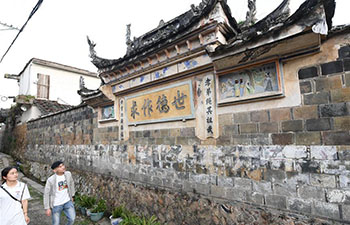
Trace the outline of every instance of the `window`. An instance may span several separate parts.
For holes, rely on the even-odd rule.
[[[49,99],[49,95],[50,81],[50,76],[48,75],[41,74],[37,74],[38,81],[37,84],[37,98],[40,98]]]

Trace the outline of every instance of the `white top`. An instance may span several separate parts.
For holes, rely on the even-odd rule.
[[[18,181],[16,185],[14,187],[10,187],[5,183],[4,182],[3,186],[10,194],[16,198],[21,201],[22,200],[26,200],[31,198],[29,193],[27,185],[26,185],[23,183]],[[22,194],[23,192],[23,196]]]
[[[64,175],[60,175],[62,176],[56,174],[56,186],[54,203],[53,205],[55,206],[62,205],[71,200],[70,199],[68,192],[68,187],[66,179]]]
[[[0,224],[3,225],[26,225],[26,224],[22,208],[20,202],[16,201],[12,198],[1,188],[0,189]],[[20,199],[23,189],[24,188],[23,196],[22,200],[24,200],[30,198],[29,192],[27,186],[24,186],[24,183],[20,182],[18,182],[16,186],[11,188],[6,185],[6,182],[3,186],[14,197]]]

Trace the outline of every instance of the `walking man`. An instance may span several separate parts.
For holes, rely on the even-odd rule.
[[[51,168],[55,174],[49,177],[46,182],[44,193],[44,207],[46,211],[46,216],[52,216],[52,225],[60,225],[60,216],[63,211],[68,220],[67,225],[74,225],[75,215],[76,215],[73,203],[73,198],[75,194],[75,190],[74,183],[72,176],[70,172],[66,170],[64,163],[61,161],[57,161],[52,164]]]

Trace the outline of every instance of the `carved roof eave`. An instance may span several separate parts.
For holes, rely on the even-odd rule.
[[[210,53],[210,56],[215,60],[231,55],[235,55],[247,50],[282,40],[301,33],[307,30],[320,21],[324,20],[325,15],[329,31],[331,26],[335,8],[334,0],[308,0],[304,2],[294,14],[289,17],[285,18],[277,15],[283,15],[286,11],[286,7],[289,1],[290,0],[284,0],[280,6],[261,21],[251,27],[247,30],[242,32],[242,34],[230,40],[227,45],[223,45],[216,48],[215,51]],[[319,13],[321,9],[325,13]],[[269,24],[273,26],[269,29]]]
[[[155,29],[133,40],[134,48],[128,53],[125,56],[118,59],[106,59],[99,57],[95,54],[91,54],[92,62],[98,69],[100,73],[107,71],[111,71],[120,68],[133,61],[135,61],[146,56],[151,53],[156,49],[162,48],[180,37],[189,33],[189,27],[200,21],[200,19],[209,14],[218,2],[220,2],[224,11],[233,30],[232,35],[233,36],[240,31],[236,21],[231,15],[230,9],[225,0],[202,0],[202,3],[198,6],[169,21],[162,26]]]
[[[113,102],[106,96],[101,92],[103,91],[99,91],[99,92],[93,95],[86,97],[82,97],[83,102],[84,102],[88,105],[93,107],[94,108],[99,107],[97,106],[102,106]]]

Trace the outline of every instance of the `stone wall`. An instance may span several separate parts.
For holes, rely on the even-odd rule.
[[[322,54],[327,54],[325,49],[310,63],[301,63],[302,58],[289,63],[295,65],[301,88],[294,91],[301,93],[301,102],[300,106],[267,109],[236,113],[227,113],[219,115],[219,139],[200,140],[196,136],[195,127],[152,129],[147,129],[129,132],[129,141],[118,141],[118,128],[114,126],[99,128],[96,114],[86,105],[48,117],[29,122],[27,128],[27,142],[25,158],[31,163],[31,173],[44,181],[50,173],[48,165],[57,159],[63,159],[75,175],[77,185],[82,192],[100,195],[109,200],[110,205],[124,203],[129,209],[149,215],[154,214],[167,224],[289,224],[293,222],[300,224],[333,224],[350,223],[350,93],[350,71],[348,58],[343,57],[349,45],[339,48],[339,59],[324,60]]]

